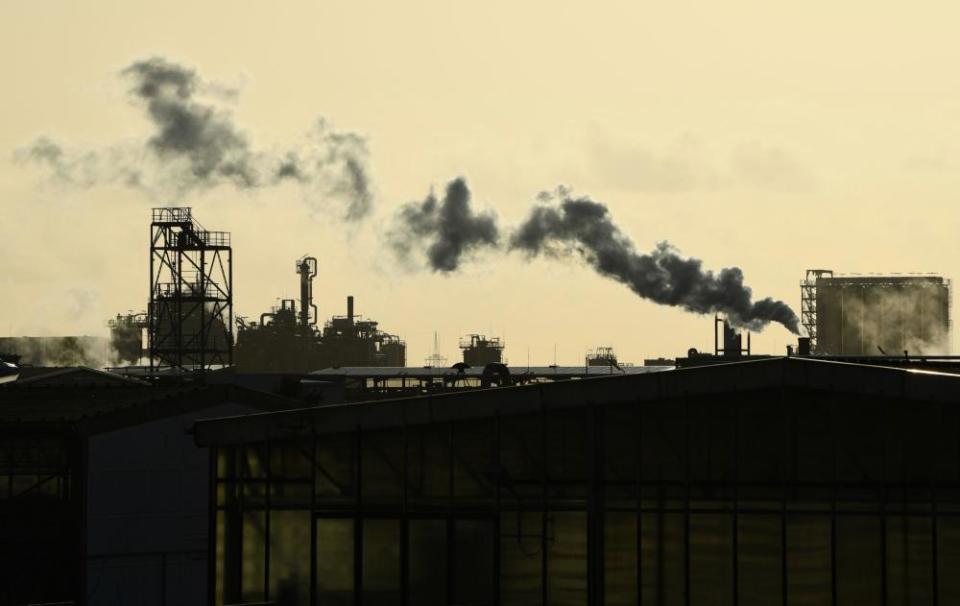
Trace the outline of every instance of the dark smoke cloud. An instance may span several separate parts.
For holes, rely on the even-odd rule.
[[[143,190],[156,196],[177,195],[227,184],[244,191],[275,186],[287,181],[300,183],[308,203],[315,204],[330,196],[347,202],[346,219],[355,220],[366,216],[372,208],[373,197],[368,168],[368,151],[365,139],[359,135],[337,131],[320,118],[302,145],[293,146],[280,153],[257,151],[220,101],[237,93],[204,82],[194,70],[157,57],[134,62],[120,73],[131,83],[130,97],[144,109],[152,127],[152,134],[138,145],[120,144],[99,150],[68,150],[50,138],[40,138],[16,153],[17,159],[45,167],[55,181],[69,186],[85,188],[106,184],[118,184]]]
[[[561,257],[578,254],[600,274],[625,284],[639,296],[664,305],[676,306],[697,313],[723,312],[733,324],[753,330],[761,329],[770,322],[780,323],[795,334],[799,333],[797,316],[784,302],[766,298],[753,302],[751,289],[744,285],[742,271],[737,267],[721,269],[718,274],[704,269],[699,259],[681,257],[669,243],[662,242],[649,254],[637,254],[633,244],[613,222],[606,206],[584,197],[571,199],[567,190],[560,190],[558,196],[560,204],[535,206],[528,218],[511,236],[510,247],[534,256],[540,254]],[[553,198],[541,195],[541,200]]]
[[[224,180],[229,181],[241,188],[257,187],[261,179],[256,166],[256,159],[247,139],[233,124],[230,116],[217,108],[196,100],[197,89],[200,83],[194,71],[158,58],[133,63],[121,73],[134,81],[130,93],[144,105],[156,132],[147,142],[148,147],[162,160],[172,161],[185,160],[191,177],[197,185],[214,185]]]
[[[464,178],[457,178],[449,183],[442,201],[432,193],[421,202],[411,202],[401,208],[396,218],[396,224],[390,238],[395,251],[403,258],[408,257],[415,248],[424,248],[428,262],[432,270],[447,273],[457,270],[465,255],[480,248],[497,246],[500,239],[496,216],[492,213],[474,213],[470,207],[470,192]]]

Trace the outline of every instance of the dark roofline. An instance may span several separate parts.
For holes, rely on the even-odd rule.
[[[918,274],[914,275],[878,275],[874,276],[868,275],[856,275],[848,276],[836,275],[828,277],[826,276],[817,278],[818,283],[822,282],[826,284],[859,284],[924,283],[946,285],[948,281],[943,276],[937,275],[931,275]]]
[[[99,378],[119,384],[128,384],[132,386],[146,386],[151,384],[146,381],[85,366],[51,367],[31,367],[20,367],[20,378],[9,384],[9,388],[47,381],[54,378],[67,376],[73,374],[92,374]]]
[[[960,375],[793,357],[764,359],[717,364],[644,374],[603,376],[578,380],[374,401],[198,421],[193,429],[197,443],[203,446],[256,442],[293,436],[342,432],[360,427],[368,429],[532,412],[541,409],[560,409],[581,406],[664,400],[786,387],[922,401],[960,402]]]
[[[265,411],[276,411],[287,410],[302,406],[300,401],[231,384],[197,385],[175,389],[146,388],[132,392],[130,397],[117,400],[108,408],[101,408],[90,414],[84,414],[82,408],[77,415],[71,409],[60,418],[30,419],[4,418],[2,402],[0,404],[0,434],[14,434],[26,431],[54,433],[78,433],[82,435],[94,435],[206,409],[230,403],[245,405]],[[95,389],[116,393],[116,387],[102,387],[84,390],[86,394],[95,393]],[[17,394],[29,400],[29,393],[24,391]],[[70,400],[69,394],[63,399]]]

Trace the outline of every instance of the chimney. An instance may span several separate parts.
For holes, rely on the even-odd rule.
[[[347,315],[348,319],[351,324],[353,323],[354,313],[354,299],[352,295],[347,297]]]
[[[723,356],[727,357],[740,358],[742,351],[742,336],[731,327],[728,322],[723,321]]]
[[[811,355],[810,344],[810,337],[798,337],[798,355],[805,356]]]

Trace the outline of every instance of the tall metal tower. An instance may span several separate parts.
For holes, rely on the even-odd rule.
[[[233,340],[232,295],[232,252],[229,232],[206,231],[192,216],[190,207],[153,208],[151,228],[150,277],[150,295],[148,331],[150,364],[151,371],[164,368],[191,370],[204,370],[232,364]]]
[[[316,258],[307,255],[296,261],[296,270],[300,278],[300,309],[299,314],[301,327],[306,329],[317,324],[317,307],[313,302],[313,296],[312,285],[313,279],[317,276],[318,262]]]
[[[811,352],[816,353],[817,349],[817,311],[816,307],[817,293],[817,280],[822,277],[833,277],[833,271],[821,269],[808,269],[806,272],[806,278],[801,283],[801,323],[810,339],[810,344]]]

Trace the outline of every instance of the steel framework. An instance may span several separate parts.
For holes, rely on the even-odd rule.
[[[232,364],[233,340],[232,295],[232,252],[229,232],[207,231],[192,216],[191,208],[185,207],[153,208],[151,228],[149,334],[150,371],[166,368],[201,370]]]
[[[822,277],[833,277],[833,271],[821,269],[808,269],[806,272],[806,278],[801,283],[801,323],[807,334],[810,339],[810,348],[812,353],[816,353],[817,349],[817,313],[816,309],[817,291],[817,280]]]

